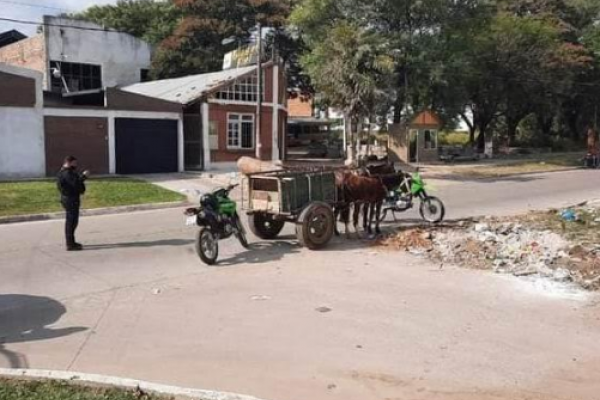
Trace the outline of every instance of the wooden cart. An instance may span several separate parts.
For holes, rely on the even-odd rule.
[[[266,240],[275,239],[281,231],[286,222],[295,224],[297,237],[301,245],[313,250],[324,248],[333,236],[335,222],[333,208],[337,200],[337,193],[335,185],[335,174],[331,171],[276,171],[253,174],[244,179],[242,191],[242,207],[248,214],[250,228],[255,235]]]

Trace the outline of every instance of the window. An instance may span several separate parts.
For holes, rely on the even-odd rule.
[[[228,114],[227,143],[227,147],[231,149],[252,149],[254,146],[254,115],[248,114]]]
[[[256,76],[253,75],[238,81],[232,85],[216,93],[215,98],[222,100],[248,102],[258,102],[258,85]],[[261,92],[262,99],[264,99],[264,82]]]
[[[146,82],[150,81],[149,72],[150,72],[149,69],[141,69],[140,72],[140,82]]]
[[[437,131],[433,130],[425,130],[424,135],[424,142],[425,149],[437,149]]]
[[[102,89],[101,70],[101,66],[97,65],[51,61],[50,65],[51,87],[52,92],[62,93],[65,92],[74,92],[98,89]],[[65,84],[68,89],[65,88]]]

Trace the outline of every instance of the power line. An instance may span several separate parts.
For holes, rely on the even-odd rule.
[[[48,6],[37,4],[21,2],[10,0],[0,0],[0,3],[10,4],[15,5],[27,7],[46,9],[62,11],[65,10],[70,10],[67,8],[63,8],[55,6]]]
[[[0,17],[0,21],[10,22],[13,23],[27,25],[31,25],[49,27],[56,27],[58,28],[69,29],[87,31],[93,31],[104,32],[117,33],[130,34],[129,32],[121,31],[116,30],[107,28],[99,28],[81,27],[69,25],[48,23],[27,20],[23,20],[10,18]]]

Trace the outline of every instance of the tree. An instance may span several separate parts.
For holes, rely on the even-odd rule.
[[[71,17],[89,21],[121,31],[126,32],[136,37],[143,39],[153,45],[157,45],[171,35],[182,17],[181,11],[177,9],[170,0],[154,1],[156,0],[118,0],[117,4],[113,5],[100,5],[93,6],[78,14],[71,15]]]
[[[311,78],[316,90],[333,106],[343,110],[347,122],[351,127],[351,134],[354,141],[358,141],[358,133],[357,126],[360,120],[372,115],[377,104],[389,94],[388,87],[394,66],[393,60],[389,55],[389,50],[385,41],[374,32],[369,31],[348,21],[339,21],[331,27],[327,36],[313,41],[312,50],[303,57],[302,62],[306,71]]]
[[[169,77],[210,72],[221,69],[224,54],[235,47],[223,43],[224,39],[234,38],[234,45],[241,45],[249,42],[254,28],[258,22],[273,28],[278,28],[284,25],[290,11],[291,2],[284,0],[173,0],[176,7],[184,16],[172,35],[162,42],[158,50],[153,64],[155,77]]]

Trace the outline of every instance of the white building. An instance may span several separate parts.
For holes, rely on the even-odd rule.
[[[108,29],[93,23],[59,17],[45,16],[41,33],[37,35],[0,48],[0,62],[36,70],[43,73],[43,86],[44,90],[62,93],[86,91],[121,85],[127,85],[144,81],[151,63],[152,48],[149,44],[128,34]]]

